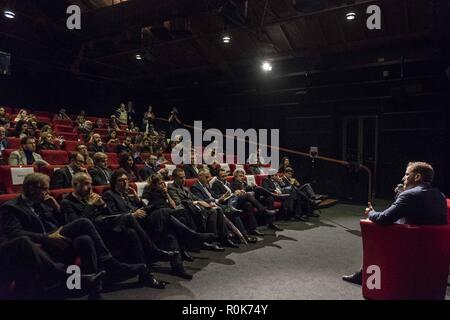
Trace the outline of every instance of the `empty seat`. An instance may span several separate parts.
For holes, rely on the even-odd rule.
[[[8,162],[9,157],[12,152],[16,150],[17,149],[6,149],[2,151],[2,155],[4,160],[6,161],[4,162]]]
[[[106,147],[107,147],[107,151],[110,153],[115,153],[117,149],[117,146],[120,144],[114,144],[110,143],[112,144],[107,144]]]
[[[70,125],[58,125],[60,124],[54,126],[56,127],[54,128],[56,132],[64,132],[73,133],[74,131],[74,127]]]
[[[94,133],[99,133],[101,135],[105,135],[107,136],[109,134],[108,129],[96,128],[92,131],[94,131]]]
[[[69,152],[73,152],[76,151],[77,146],[82,144],[83,143],[79,141],[75,141],[67,140],[64,143],[64,149]]]
[[[94,192],[100,195],[101,195],[105,192],[111,189],[110,185],[102,185],[100,186],[94,186],[93,188]]]
[[[197,182],[197,179],[186,179],[185,182],[185,186],[189,188]]]
[[[68,157],[68,152],[63,150],[41,150],[39,153],[41,154],[42,158],[50,164],[53,165],[64,165],[68,163],[69,162]]]
[[[53,118],[52,122],[55,126],[56,125],[71,126],[72,125],[72,121],[70,120],[54,119]]]
[[[32,113],[38,117],[41,117],[50,118],[50,112],[46,111],[32,111]]]
[[[45,174],[49,176],[51,178],[56,170],[58,170],[64,167],[64,165],[48,165],[40,167],[40,172]]]
[[[9,137],[7,138],[8,144],[8,149],[13,149],[15,150],[20,148],[21,144],[20,141],[22,140],[19,138],[13,137]]]
[[[75,141],[73,140],[78,140],[78,134],[74,132],[66,132],[56,131],[55,135],[57,136],[61,136],[66,140],[70,140]]]
[[[255,181],[258,186],[262,186],[262,181],[269,175],[255,175],[254,178],[255,176]]]
[[[29,174],[34,172],[34,166],[0,166],[0,189],[7,193],[20,193],[22,190],[22,186],[25,176]]]
[[[51,119],[49,117],[45,117],[37,116],[36,118],[38,123],[44,123],[49,124],[51,123]]]
[[[120,165],[119,167],[119,164],[108,164],[108,166],[111,170],[115,171],[115,170],[119,169]]]

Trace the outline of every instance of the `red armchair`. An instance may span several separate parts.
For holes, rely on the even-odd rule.
[[[396,225],[386,226],[378,225],[368,220],[360,220],[363,244],[363,296],[367,299],[381,299],[385,300],[394,299],[415,299],[445,299],[450,261],[450,224],[439,226],[428,226]],[[367,282],[372,272],[367,273],[368,267],[374,265],[380,267],[380,289],[369,288]]]

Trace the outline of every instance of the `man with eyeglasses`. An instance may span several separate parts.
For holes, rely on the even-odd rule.
[[[98,152],[94,154],[93,159],[95,167],[90,170],[89,171],[90,176],[92,177],[94,187],[95,186],[104,185],[108,185],[110,182],[111,177],[112,173],[111,169],[108,168],[108,157],[105,153],[101,152]]]
[[[87,173],[87,170],[83,167],[84,163],[84,157],[79,153],[73,153],[69,156],[70,164],[54,172],[51,178],[51,184],[50,182],[51,189],[63,189],[72,187],[72,178],[75,174],[79,172],[83,172]]]

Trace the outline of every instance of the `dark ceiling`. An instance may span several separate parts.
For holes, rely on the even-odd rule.
[[[319,60],[323,56],[337,54],[342,55],[357,50],[368,50],[382,46],[387,47],[432,38],[446,28],[441,25],[448,15],[443,14],[447,1],[413,0],[380,0],[376,1],[314,0],[163,0],[20,0],[13,3],[16,14],[14,21],[0,20],[0,38],[3,50],[13,52],[13,57],[22,63],[37,68],[53,68],[71,73],[80,77],[125,82],[147,80],[157,85],[186,74],[201,73],[213,75],[216,80],[235,80],[241,78],[243,72],[266,58],[275,61],[294,59]],[[82,12],[82,30],[70,32],[66,27],[66,8],[71,4],[80,5]],[[382,12],[382,30],[368,30],[366,26],[366,8],[372,4],[380,5]],[[233,37],[231,43],[227,45],[221,42],[224,29]],[[356,12],[356,20],[346,21],[345,14],[350,11]],[[1,8],[12,1],[0,0]],[[143,60],[136,60],[136,54],[140,54]]]

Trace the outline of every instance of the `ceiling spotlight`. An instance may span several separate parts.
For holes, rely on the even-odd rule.
[[[226,43],[227,44],[231,42],[231,37],[228,33],[224,33],[226,34],[223,34],[222,39],[223,43]]]
[[[135,60],[142,60],[142,56],[140,54],[136,54],[135,58],[137,59]]]
[[[270,72],[272,70],[272,66],[271,63],[270,63],[266,61],[262,63],[261,67],[264,72]]]
[[[346,15],[346,19],[349,20],[354,20],[356,17],[356,13],[354,12],[348,12]]]
[[[9,19],[13,19],[15,18],[15,14],[12,10],[6,9],[5,9],[3,13],[5,17]]]

